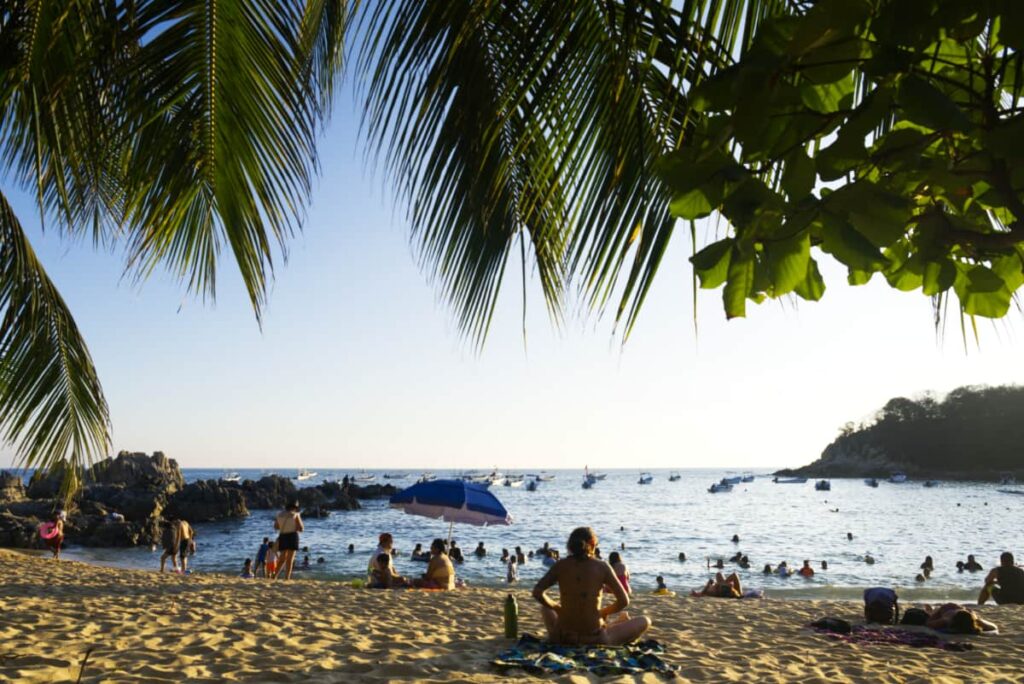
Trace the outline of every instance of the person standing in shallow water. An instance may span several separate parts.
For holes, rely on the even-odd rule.
[[[299,511],[299,501],[291,501],[287,507],[276,516],[274,526],[279,532],[277,543],[277,548],[279,555],[277,577],[280,578],[283,573],[284,579],[290,579],[292,574],[295,554],[299,548],[299,533],[304,530],[303,524]]]
[[[551,641],[563,645],[597,644],[620,645],[633,641],[650,628],[652,622],[646,617],[626,618],[610,626],[606,621],[609,616],[622,611],[629,605],[629,598],[610,565],[594,558],[598,538],[591,528],[579,527],[571,533],[567,545],[569,556],[555,563],[533,589],[533,596],[541,605],[541,613]],[[606,585],[611,589],[616,601],[610,606],[601,607],[602,591]],[[562,603],[554,603],[545,592],[557,583]]]

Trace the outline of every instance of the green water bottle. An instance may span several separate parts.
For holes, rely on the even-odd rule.
[[[515,597],[510,593],[507,597],[504,604],[504,632],[506,638],[516,639],[518,631],[518,605]]]

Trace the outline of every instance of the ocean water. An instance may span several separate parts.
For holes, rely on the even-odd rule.
[[[775,484],[764,470],[754,482],[737,484],[731,493],[708,494],[709,484],[735,472],[702,469],[680,471],[681,481],[669,482],[669,470],[653,471],[653,484],[638,486],[638,470],[613,470],[590,490],[581,489],[582,471],[550,471],[557,479],[541,484],[536,492],[496,485],[491,488],[515,519],[511,526],[478,527],[455,524],[453,534],[467,559],[456,572],[472,585],[501,586],[506,569],[499,559],[502,548],[538,549],[545,541],[562,550],[571,528],[587,524],[597,531],[603,556],[617,549],[630,569],[634,591],[651,589],[660,573],[674,590],[682,591],[701,586],[714,571],[708,564],[725,558],[727,571],[737,571],[745,585],[776,597],[857,599],[865,586],[896,586],[907,599],[975,599],[985,573],[957,573],[955,563],[971,553],[987,569],[997,562],[1000,551],[1011,550],[1024,562],[1024,497],[998,493],[996,484],[943,482],[931,489],[916,481],[869,488],[859,479],[833,479],[831,492],[817,492],[812,484]],[[405,575],[420,575],[426,565],[408,559],[413,546],[448,534],[447,522],[406,515],[383,501],[364,501],[362,511],[335,511],[327,519],[307,520],[300,544],[308,547],[314,568],[298,575],[327,581],[362,577],[380,532],[391,532],[396,539],[398,571]],[[254,557],[263,536],[273,537],[273,511],[257,511],[245,520],[196,525],[198,550],[191,563],[197,572],[239,572],[245,557]],[[149,549],[88,549],[71,547],[67,556],[93,562],[136,568],[157,568],[160,554]],[[817,570],[814,578],[763,576],[762,567],[785,560],[794,570],[807,558]],[[545,570],[539,561],[528,561],[519,571],[522,584],[534,582]],[[913,579],[926,555],[932,555],[936,570],[923,585]],[[221,477],[223,470],[184,469],[187,481]],[[404,480],[383,480],[383,471],[367,471],[381,482],[410,486],[420,472],[388,471],[408,475]],[[752,568],[743,571],[727,560],[738,550],[750,556]],[[239,470],[244,480],[273,472],[292,477],[297,470]],[[305,487],[355,471],[323,471]],[[490,554],[482,560],[471,555],[478,542],[483,541]],[[877,560],[873,565],[863,562],[867,553]],[[828,570],[819,570],[820,560],[828,560]],[[679,562],[678,553],[685,552],[688,560]],[[454,472],[437,470],[439,478]]]

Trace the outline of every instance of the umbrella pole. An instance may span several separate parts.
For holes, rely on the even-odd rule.
[[[452,531],[454,520],[450,521],[448,537],[447,542],[447,547],[449,547],[450,549],[452,535]]]

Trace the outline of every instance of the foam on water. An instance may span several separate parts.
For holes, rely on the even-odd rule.
[[[1020,526],[1024,498],[998,493],[994,484],[944,482],[931,489],[914,482],[869,488],[859,479],[833,479],[831,492],[815,492],[812,481],[802,485],[772,483],[769,476],[735,486],[732,493],[709,494],[706,487],[728,473],[722,470],[683,470],[681,481],[668,482],[669,471],[655,471],[652,485],[637,485],[639,471],[617,470],[589,490],[581,489],[582,471],[550,471],[558,477],[532,492],[498,485],[492,488],[516,520],[511,527],[455,526],[453,534],[467,559],[457,572],[473,585],[500,585],[506,571],[499,559],[502,548],[537,549],[545,540],[560,550],[573,526],[590,525],[598,532],[603,555],[618,549],[631,570],[635,590],[651,589],[659,573],[678,591],[700,586],[709,575],[708,563],[723,557],[728,571],[738,571],[744,583],[778,597],[857,599],[865,586],[897,586],[906,599],[975,599],[984,573],[957,573],[955,563],[971,552],[988,569],[1004,549],[1013,551],[1024,561],[1024,535]],[[305,575],[329,580],[362,576],[379,533],[389,530],[396,538],[398,572],[407,575],[421,574],[425,565],[407,560],[414,545],[447,535],[448,524],[391,510],[385,501],[365,501],[363,511],[335,512],[327,519],[307,521],[301,544],[309,546],[314,568]],[[258,511],[245,520],[197,525],[199,550],[192,563],[197,571],[239,572],[244,557],[253,557],[263,536],[273,537],[273,511]],[[128,567],[152,568],[158,566],[159,553],[146,549],[72,549],[68,556]],[[786,560],[795,570],[805,558],[812,560],[817,573],[812,580],[761,575],[762,565]],[[932,555],[937,570],[922,586],[913,580],[925,555]],[[530,583],[543,575],[543,565],[532,560],[519,569],[521,583]],[[726,560],[739,549],[750,557],[752,568],[743,571]],[[186,480],[218,478],[224,471],[185,469]],[[320,471],[318,478],[300,484],[307,487],[354,471]],[[478,541],[484,541],[490,556],[480,560],[471,555]],[[243,478],[257,478],[272,471],[239,471]],[[407,480],[389,481],[399,486],[411,484],[419,473],[409,472]],[[877,560],[873,566],[861,560],[867,552]],[[818,569],[822,559],[829,561],[828,571]],[[382,471],[369,471],[383,484]],[[687,562],[677,561],[680,550],[687,554]],[[279,475],[293,476],[296,471],[278,470]],[[346,552],[350,542],[357,548],[353,555]],[[739,534],[740,544],[730,543],[733,534]],[[321,555],[327,563],[314,565]]]

